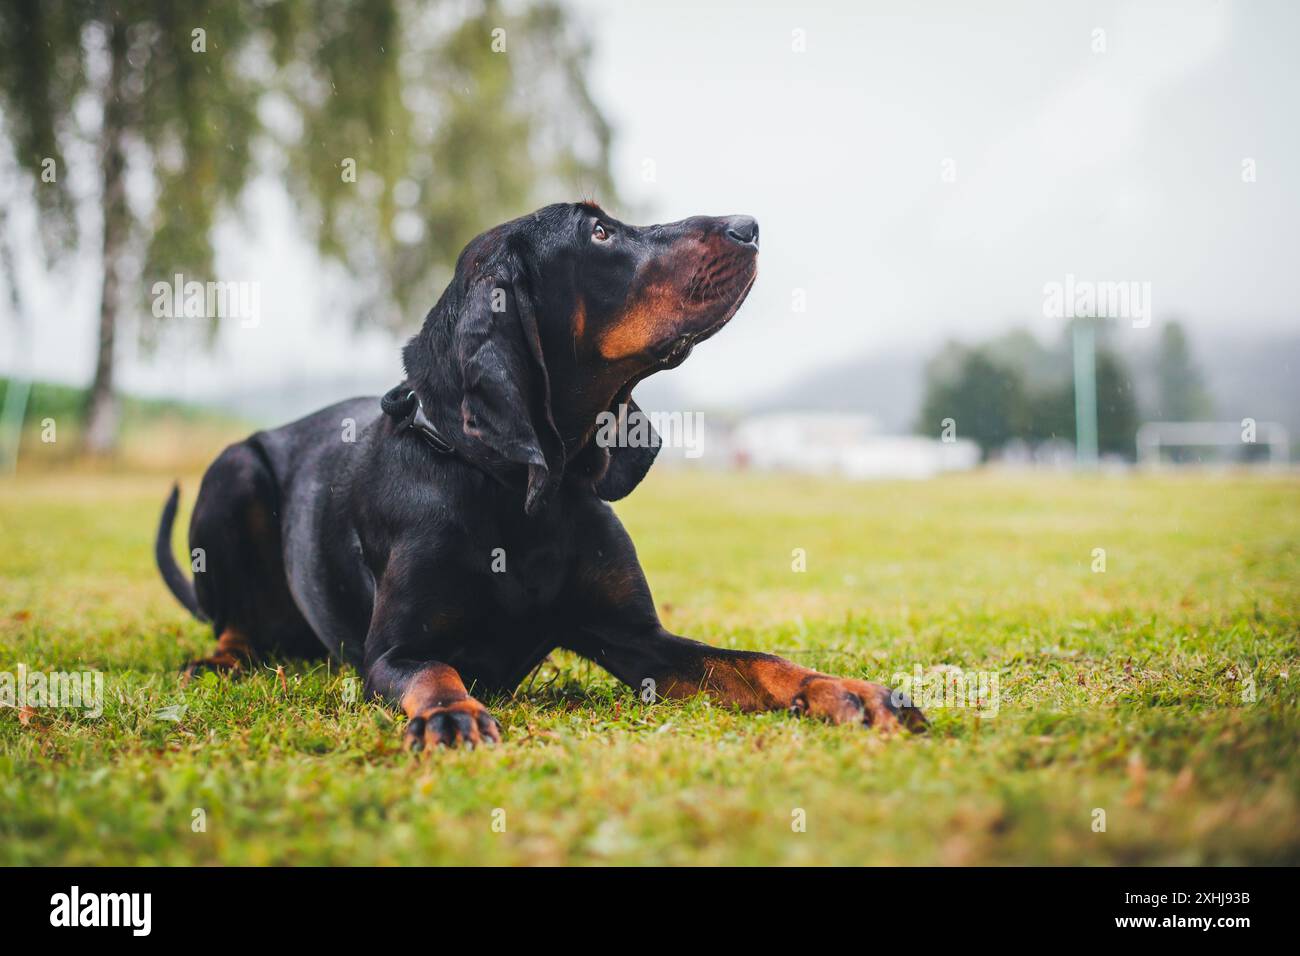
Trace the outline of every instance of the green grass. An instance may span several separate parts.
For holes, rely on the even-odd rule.
[[[400,715],[343,698],[350,670],[288,662],[234,682],[210,676],[182,690],[176,669],[209,646],[210,635],[176,606],[153,571],[149,543],[167,482],[138,476],[26,476],[0,486],[0,670],[103,670],[107,701],[100,719],[42,709],[24,725],[13,709],[0,710],[0,863],[444,864],[747,863],[921,864],[1300,863],[1300,724],[1296,699],[1300,613],[1300,482],[1223,476],[1038,481],[987,474],[928,483],[864,484],[658,472],[621,507],[669,628],[719,645],[775,650],[818,668],[880,680],[942,665],[997,674],[1000,694],[996,717],[955,706],[932,709],[930,735],[890,737],[778,715],[742,715],[701,699],[648,706],[590,663],[557,654],[514,699],[494,702],[508,740],[498,749],[413,756],[399,750]],[[791,572],[792,549],[806,549],[807,572]],[[1093,548],[1106,549],[1106,573],[1092,572]],[[791,831],[794,809],[806,812],[806,832]],[[1106,811],[1106,832],[1092,830],[1096,808]],[[206,831],[192,832],[194,810],[205,812]],[[492,829],[495,809],[505,810],[505,833]]]

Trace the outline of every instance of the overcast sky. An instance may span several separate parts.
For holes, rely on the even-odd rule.
[[[1300,4],[1251,2],[713,3],[613,3],[573,0],[597,50],[591,86],[616,129],[615,178],[628,205],[659,221],[700,213],[751,213],[763,226],[759,281],[735,322],[672,376],[690,401],[713,404],[753,397],[823,364],[870,351],[927,348],[950,336],[974,338],[1020,322],[1054,335],[1059,324],[1043,318],[1044,284],[1066,279],[1150,282],[1155,322],[1177,315],[1197,330],[1235,328],[1247,333],[1297,328],[1300,245]],[[263,282],[259,328],[224,327],[217,350],[205,356],[167,347],[152,361],[129,357],[121,381],[128,389],[195,396],[347,373],[373,377],[377,388],[400,377],[395,341],[374,334],[357,337],[331,309],[331,296],[311,249],[295,236],[290,207],[275,187],[255,191],[255,233],[227,227],[219,243],[219,273]],[[36,375],[68,381],[89,380],[98,285],[88,269],[29,292],[39,319],[33,350]],[[7,314],[0,366],[13,368],[17,353]],[[1252,161],[1257,181],[1243,182],[1243,161]],[[807,309],[794,310],[799,289]]]

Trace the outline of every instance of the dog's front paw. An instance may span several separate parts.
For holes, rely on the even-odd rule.
[[[922,713],[904,693],[893,691],[882,685],[860,680],[818,675],[805,680],[789,706],[794,713],[819,718],[838,724],[850,723],[873,727],[890,733],[904,726],[915,732],[922,732],[928,725]]]
[[[482,744],[492,745],[501,741],[500,725],[481,703],[472,697],[445,705],[431,706],[410,717],[404,732],[404,744],[410,750],[419,751],[439,746],[454,747],[460,745],[472,748]]]

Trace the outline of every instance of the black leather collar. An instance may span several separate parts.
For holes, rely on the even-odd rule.
[[[390,390],[381,398],[381,408],[385,414],[395,419],[399,430],[411,429],[417,433],[436,451],[442,454],[455,454],[455,447],[439,431],[425,413],[416,392],[404,383]]]

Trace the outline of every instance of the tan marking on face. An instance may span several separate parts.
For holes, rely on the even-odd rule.
[[[624,359],[638,354],[663,341],[671,335],[677,317],[681,311],[680,299],[676,289],[665,285],[655,285],[646,290],[637,301],[630,303],[625,312],[600,335],[598,346],[601,356],[610,360]]]
[[[574,340],[577,341],[583,339],[586,329],[586,309],[585,302],[580,296],[571,321],[571,326]]]

